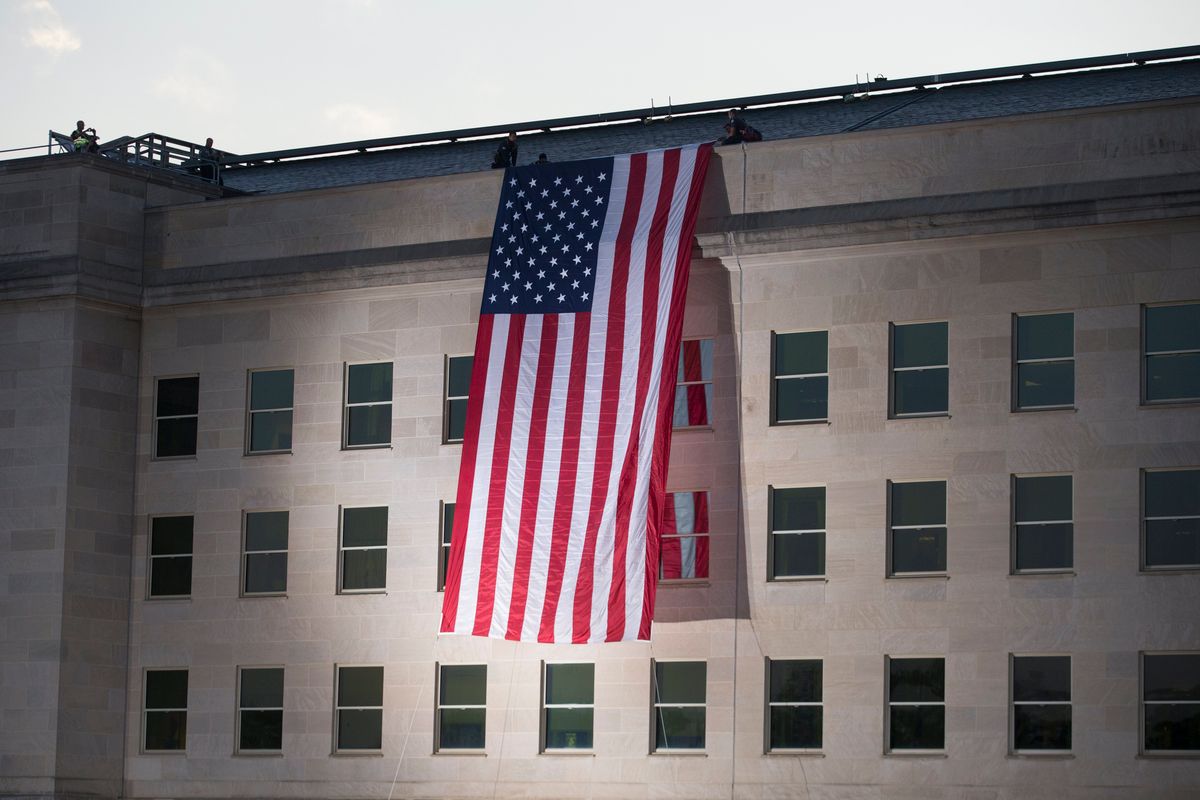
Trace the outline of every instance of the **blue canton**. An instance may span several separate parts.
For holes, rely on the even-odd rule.
[[[599,243],[607,212],[612,179],[612,158],[507,168],[489,256],[481,313],[535,314],[588,312],[592,307]]]

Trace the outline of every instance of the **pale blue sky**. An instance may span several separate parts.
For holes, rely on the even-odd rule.
[[[211,0],[207,2],[100,0],[0,0],[0,74],[4,74],[0,149],[45,143],[47,128],[68,132],[79,116],[97,128],[102,140],[153,131],[197,142],[211,135],[222,149],[247,152],[646,106],[696,101],[848,83],[867,73],[904,76],[1196,44],[1200,39],[1200,3],[1193,0],[1010,0],[995,3],[809,2],[764,0],[674,3],[621,0],[598,2],[389,2],[385,0]]]

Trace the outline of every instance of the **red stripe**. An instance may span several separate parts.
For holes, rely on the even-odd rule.
[[[573,610],[573,642],[581,643],[589,640],[596,541],[599,524],[608,498],[616,421],[618,413],[620,381],[624,351],[625,296],[627,285],[632,238],[636,227],[645,177],[646,154],[637,154],[630,157],[629,172],[624,208],[615,247],[608,306],[604,365],[591,502]]]
[[[695,577],[698,578],[709,578],[709,537],[706,535],[695,536]]]
[[[526,456],[521,515],[518,527],[519,535],[505,639],[520,641],[525,615],[534,539],[537,526],[537,515],[545,453],[545,438],[558,332],[558,314],[548,314],[543,317],[539,354]]]
[[[580,430],[582,425],[591,313],[575,314],[570,371],[568,385],[559,478],[553,522],[546,590],[538,638],[542,642],[554,642],[555,622],[564,576],[573,510],[579,453]]]
[[[681,540],[677,537],[664,537],[661,541],[660,551],[662,568],[661,573],[662,578],[668,580],[682,578],[682,553]]]
[[[500,545],[505,492],[512,435],[512,428],[525,322],[525,314],[513,314],[511,318],[499,399],[495,440],[489,485],[489,496],[483,535],[479,589],[473,635],[488,636],[493,612],[497,566]]]
[[[483,408],[494,319],[493,315],[483,315],[479,323],[472,372],[460,465],[459,479],[450,552],[443,598],[442,632],[452,632],[455,628],[472,493],[478,446],[480,422]]]

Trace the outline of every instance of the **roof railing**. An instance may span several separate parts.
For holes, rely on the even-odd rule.
[[[215,184],[221,184],[220,157],[227,156],[238,157],[234,154],[218,153],[216,158],[206,154],[203,145],[151,132],[137,137],[123,136],[105,143],[98,143],[94,152],[104,157],[121,163],[169,169],[186,173]],[[48,134],[48,154],[76,151],[70,135],[50,130]]]

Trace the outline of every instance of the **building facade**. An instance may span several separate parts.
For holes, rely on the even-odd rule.
[[[443,561],[462,448],[456,440],[500,175],[478,171],[236,196],[188,176],[77,153],[0,163],[0,598],[5,634],[0,645],[0,796],[161,798],[560,797],[1188,798],[1200,794],[1200,80],[1189,95],[812,135],[715,150],[693,256],[668,484],[673,513],[651,642],[558,647],[438,635]]]

